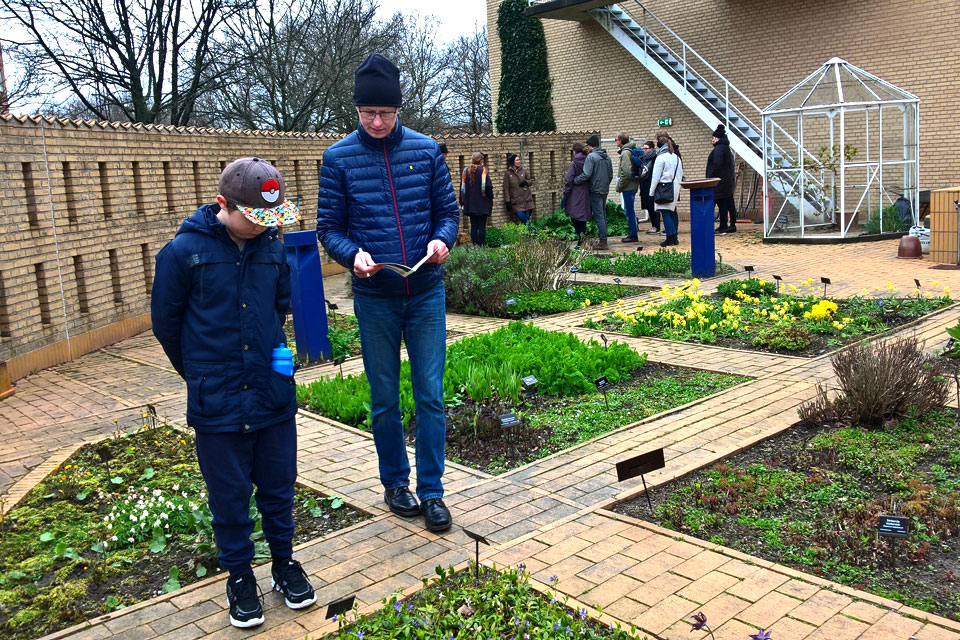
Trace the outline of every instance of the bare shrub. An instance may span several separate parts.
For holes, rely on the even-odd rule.
[[[840,402],[851,419],[866,426],[882,426],[885,420],[906,415],[911,408],[922,414],[940,407],[947,401],[948,383],[943,366],[939,360],[926,356],[920,344],[913,336],[877,342],[873,344],[861,343],[838,353],[831,359],[843,396],[834,403]]]
[[[568,241],[548,233],[531,233],[524,235],[516,242],[500,249],[506,256],[512,273],[516,279],[517,291],[535,291],[550,290],[564,286],[569,278],[569,267],[574,265],[577,259],[570,250]]]
[[[816,392],[815,397],[810,400],[803,403],[798,409],[798,413],[800,420],[800,425],[808,427],[818,427],[826,423],[834,422],[840,419],[838,412],[839,407],[828,396],[828,391],[822,382],[817,381]]]

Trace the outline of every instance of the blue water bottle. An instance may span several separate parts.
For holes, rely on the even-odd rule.
[[[292,376],[294,371],[293,353],[284,343],[272,350],[272,360],[271,365],[273,370],[284,375]]]

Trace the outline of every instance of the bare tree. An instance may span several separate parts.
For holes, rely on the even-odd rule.
[[[403,106],[401,117],[403,124],[417,131],[427,134],[437,133],[445,129],[450,99],[452,95],[450,79],[450,56],[436,44],[438,25],[436,19],[431,16],[422,17],[413,13],[403,20],[402,28],[391,51],[394,61],[400,69],[403,95]]]
[[[22,103],[33,102],[43,97],[42,81],[36,66],[32,61],[29,52],[10,44],[0,55],[0,72],[3,76],[3,87],[1,91],[5,92],[0,99],[1,106],[0,113],[4,113],[13,109]]]
[[[379,24],[374,18],[378,5],[372,0],[268,0],[230,19],[220,60],[222,87],[213,106],[221,108],[218,119],[228,124],[250,128],[266,128],[288,131],[343,131],[355,126],[356,117],[352,107],[353,71],[369,53],[386,48],[398,29],[398,23]],[[240,64],[228,65],[229,59],[240,60]]]
[[[447,114],[452,124],[463,126],[468,133],[484,133],[492,130],[492,118],[491,95],[488,58],[487,27],[482,27],[470,35],[463,35],[451,45],[449,53],[452,100]]]
[[[106,120],[116,109],[131,121],[145,123],[169,122],[176,125],[189,124],[198,97],[212,86],[214,78],[210,73],[212,41],[223,21],[249,5],[251,0],[66,0],[0,0],[0,15],[26,35],[15,42],[33,51],[38,71],[49,80],[51,94],[68,89],[91,115]]]

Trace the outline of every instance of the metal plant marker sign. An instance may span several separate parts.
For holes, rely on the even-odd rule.
[[[501,428],[505,429],[513,427],[519,425],[520,421],[514,413],[507,413],[499,416]]]
[[[640,476],[643,483],[644,491],[647,498],[649,509],[653,511],[651,499],[645,481],[644,475],[651,472],[665,467],[665,460],[663,447],[650,452],[642,454],[616,464],[618,482],[622,482],[626,480]]]
[[[336,616],[350,611],[353,607],[355,599],[355,595],[350,595],[350,596],[340,599],[329,604],[326,612],[325,619],[330,619]]]
[[[910,519],[906,517],[887,515],[880,515],[878,518],[878,535],[883,537],[900,538],[908,538],[910,526]]]
[[[475,575],[478,580],[479,578],[479,544],[482,543],[487,546],[491,545],[486,538],[481,535],[468,530],[464,527],[462,527],[463,532],[471,539],[475,541],[475,565],[476,571]]]
[[[608,381],[606,376],[602,376],[594,380],[597,390],[603,393],[607,410],[609,411],[609,405],[607,395],[607,389],[611,387],[610,383]]]

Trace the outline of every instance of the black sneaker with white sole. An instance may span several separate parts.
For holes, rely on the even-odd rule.
[[[316,602],[316,594],[299,562],[290,559],[286,564],[282,564],[278,567],[275,562],[272,572],[272,586],[275,591],[283,593],[286,605],[292,609],[299,609],[307,607]]]
[[[243,628],[248,628],[260,625],[265,621],[261,601],[262,595],[252,572],[228,580],[226,588],[230,612],[230,622],[234,627]]]

